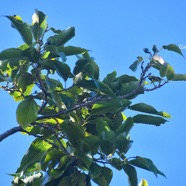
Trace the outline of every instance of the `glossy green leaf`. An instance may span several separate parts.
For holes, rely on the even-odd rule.
[[[49,43],[56,46],[60,46],[63,45],[73,37],[75,36],[75,29],[74,27],[71,27],[67,28],[67,29],[60,32],[59,34],[49,37],[48,40]]]
[[[158,173],[159,174],[165,177],[165,175],[160,171],[159,171],[152,161],[151,159],[150,161],[150,159],[138,156],[134,159],[129,161],[128,163],[129,163],[137,167],[139,167],[146,170],[153,172],[155,175],[156,177]]]
[[[22,55],[22,50],[17,48],[11,48],[3,50],[0,54],[0,60],[18,60],[22,58],[21,53]]]
[[[144,59],[140,56],[138,56],[136,61],[134,61],[134,62],[129,68],[133,71],[135,72],[136,71],[138,66],[143,60]]]
[[[118,127],[116,131],[116,135],[122,134],[125,133],[125,135],[129,135],[128,134],[133,126],[134,126],[133,118],[129,117],[128,117],[125,122]]]
[[[17,108],[16,113],[17,122],[24,128],[25,128],[31,123],[35,121],[36,121],[38,113],[38,106],[34,99],[32,98],[34,97],[29,97],[27,98],[20,103]]]
[[[171,116],[167,113],[162,111],[158,111],[153,107],[150,105],[143,103],[139,103],[134,105],[133,105],[129,107],[130,110],[134,110],[136,111],[148,113],[162,116],[167,118],[171,118]]]
[[[38,138],[33,141],[25,155],[23,157],[21,161],[20,166],[17,170],[16,172],[19,173],[26,170],[29,166],[35,163],[40,162],[41,159],[46,155],[47,151],[47,150],[51,148],[51,145],[44,141]]]
[[[57,48],[59,52],[63,52],[66,56],[75,55],[82,54],[87,51],[89,50],[84,49],[84,48],[72,46],[68,46],[64,47],[65,46],[60,46],[58,47]]]
[[[37,41],[35,42],[39,42],[39,40],[43,35],[45,32],[47,28],[47,23],[46,19],[47,17],[43,12],[39,11],[36,8],[35,12],[32,17],[32,31],[34,38]]]
[[[151,125],[160,126],[160,125],[165,123],[166,122],[168,121],[163,118],[149,115],[137,114],[139,115],[134,116],[133,119],[134,123],[148,124]]]
[[[112,99],[112,100],[103,101],[97,102],[97,103],[93,105],[92,110],[92,112],[91,113],[96,115],[99,114],[112,113],[116,113],[120,110],[122,109],[123,110],[130,105],[131,102],[129,100],[125,99],[120,100],[116,99]]]
[[[30,27],[28,24],[16,19],[16,16],[6,16],[11,22],[14,28],[16,28],[20,34],[24,42],[31,46],[32,44],[32,35]]]
[[[139,186],[148,186],[148,184],[147,180],[143,179],[142,179],[139,184]]]
[[[128,164],[124,164],[126,165],[123,165],[123,169],[127,175],[128,177],[129,185],[132,186],[138,186],[138,181],[136,169],[132,166]]]
[[[163,48],[168,50],[173,51],[183,56],[181,49],[179,48],[180,47],[174,44],[170,44],[168,45],[164,45]]]
[[[60,57],[60,55],[58,51],[56,46],[52,45],[49,45],[45,47],[45,49],[48,53],[49,51],[48,59],[59,57]]]

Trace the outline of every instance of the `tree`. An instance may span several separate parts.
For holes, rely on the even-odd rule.
[[[149,55],[148,59],[138,56],[136,61],[130,66],[131,71],[136,71],[139,65],[141,69],[141,74],[139,78],[125,74],[118,77],[115,71],[111,72],[101,81],[99,77],[99,67],[90,55],[88,50],[84,48],[66,45],[75,35],[75,27],[70,27],[65,30],[59,30],[48,26],[46,16],[43,12],[36,10],[32,17],[33,21],[31,25],[24,22],[20,16],[6,16],[11,22],[12,27],[16,29],[22,37],[24,44],[16,48],[10,48],[3,50],[0,54],[1,65],[0,68],[0,75],[1,89],[10,94],[15,101],[19,102],[16,112],[17,120],[19,125],[7,131],[0,135],[0,141],[19,131],[24,135],[30,135],[35,137],[23,158],[15,174],[13,174],[14,178],[12,185],[79,185],[84,186],[91,185],[91,180],[101,186],[109,185],[113,175],[112,170],[110,166],[118,170],[123,170],[128,176],[130,185],[135,186],[138,184],[137,173],[135,167],[138,167],[150,171],[156,175],[160,175],[165,176],[154,164],[152,160],[141,156],[129,157],[126,154],[132,146],[132,141],[129,134],[131,129],[137,124],[145,124],[159,126],[167,122],[167,119],[171,117],[168,113],[156,110],[153,106],[143,103],[132,104],[134,98],[146,92],[153,91],[172,81],[186,81],[186,75],[182,74],[176,74],[173,67],[160,56],[158,55],[159,51],[164,49],[174,51],[181,55],[181,51],[178,46],[173,44],[165,45],[159,50],[154,44],[151,51],[145,47],[144,52]],[[134,112],[135,116],[127,117],[123,112],[128,109]],[[73,69],[68,64],[68,58],[76,61]],[[147,185],[147,181],[141,180],[140,185]]]

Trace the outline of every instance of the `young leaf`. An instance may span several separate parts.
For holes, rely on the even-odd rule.
[[[38,112],[38,106],[34,99],[32,98],[34,97],[29,97],[27,98],[20,103],[17,108],[16,113],[17,122],[24,128],[25,128],[32,122],[36,121]]]
[[[168,121],[164,119],[165,118],[157,117],[149,115],[137,114],[139,115],[137,115],[133,117],[134,123],[150,124],[151,125],[160,126],[160,125],[165,123],[166,122]]]
[[[174,44],[170,44],[168,45],[164,45],[163,48],[168,50],[173,51],[183,56],[181,49],[179,48],[180,47]]]
[[[32,35],[31,30],[28,24],[23,22],[22,20],[19,20],[15,17],[17,16],[6,16],[11,22],[14,27],[15,28],[17,29],[21,36],[24,42],[31,46],[32,44]]]
[[[139,184],[138,186],[148,186],[148,184],[147,180],[143,179],[142,179]]]
[[[123,165],[123,170],[124,170],[128,177],[129,183],[130,186],[137,186],[138,185],[138,181],[136,169],[132,166],[128,164],[124,164],[126,165]]]
[[[46,19],[47,17],[43,12],[39,11],[36,8],[35,12],[32,17],[32,31],[34,38],[37,41],[35,42],[39,42],[39,40],[43,35],[45,32],[47,28],[47,23]]]

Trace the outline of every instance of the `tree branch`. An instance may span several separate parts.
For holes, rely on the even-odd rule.
[[[14,127],[8,130],[0,135],[0,142],[3,141],[3,140],[11,135],[15,134],[14,133],[23,131],[24,130],[20,127],[22,126],[16,126],[18,127]]]

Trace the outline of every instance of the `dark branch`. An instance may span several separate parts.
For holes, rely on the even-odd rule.
[[[18,127],[14,127],[8,130],[2,134],[0,136],[0,142],[3,141],[3,140],[11,135],[15,134],[14,133],[23,131],[24,130],[20,127],[22,126],[16,126]]]

